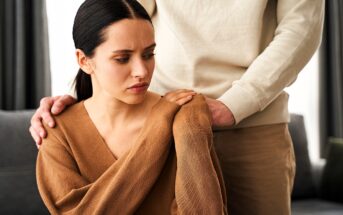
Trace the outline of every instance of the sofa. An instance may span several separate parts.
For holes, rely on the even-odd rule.
[[[35,144],[28,131],[29,125],[29,121],[33,113],[32,109],[25,111],[0,111],[0,214],[32,214],[36,215],[45,214],[49,214],[44,205],[38,193],[35,177],[35,166],[37,151]],[[335,202],[335,199],[326,200],[322,197],[320,192],[322,185],[321,180],[325,171],[325,167],[324,163],[314,164],[310,162],[307,146],[306,132],[302,115],[292,114],[289,128],[294,145],[297,166],[293,192],[292,195],[292,214],[297,215],[343,215],[343,204]]]
[[[9,214],[13,215],[20,214],[30,214],[34,215],[49,214],[40,197],[38,192],[35,177],[35,164],[37,152],[37,148],[28,131],[30,119],[34,111],[26,110],[28,111],[0,111],[0,214]]]
[[[308,145],[306,135],[306,131],[304,123],[304,119],[302,115],[295,114],[291,114],[291,117],[289,125],[289,129],[292,139],[295,153],[296,163],[296,173],[292,195],[292,215],[343,215],[343,190],[342,186],[343,184],[343,177],[339,178],[336,172],[343,170],[343,151],[341,145],[343,144],[338,144],[338,147],[331,147],[327,160],[321,160],[311,163],[308,151]],[[340,188],[342,192],[341,192],[336,188]],[[336,156],[340,159],[335,159]]]

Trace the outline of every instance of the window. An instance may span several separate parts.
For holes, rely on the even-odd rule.
[[[290,96],[289,101],[289,111],[295,113],[301,114],[304,116],[305,126],[307,134],[307,138],[309,147],[309,153],[312,160],[319,160],[319,55],[317,51],[310,61],[300,73],[297,79],[291,86],[286,89]]]
[[[72,28],[75,15],[78,8],[84,0],[47,0],[48,30],[49,28],[49,41],[50,55],[52,87],[52,95],[72,94],[71,87],[74,78],[79,68],[76,61],[74,44],[72,37]]]

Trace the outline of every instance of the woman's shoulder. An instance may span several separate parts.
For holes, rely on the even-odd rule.
[[[59,115],[53,116],[55,121],[56,126],[48,131],[49,132],[56,133],[67,133],[68,131],[72,131],[76,129],[86,121],[88,116],[86,111],[84,107],[83,101],[79,102],[69,106],[61,113]]]
[[[70,144],[69,142],[73,140],[72,135],[74,132],[78,132],[85,123],[87,118],[86,112],[84,107],[83,102],[79,102],[67,107],[63,112],[56,116],[54,116],[55,123],[55,127],[52,128],[45,124],[44,125],[47,132],[47,138],[44,142],[53,142],[56,144],[58,143],[66,146]]]
[[[67,107],[66,108],[63,112],[58,115],[57,115],[53,117],[57,120],[55,121],[70,121],[81,120],[86,117],[87,117],[87,113],[84,106],[84,101],[81,101]]]

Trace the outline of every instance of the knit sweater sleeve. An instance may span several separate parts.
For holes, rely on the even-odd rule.
[[[174,208],[175,213],[180,214],[227,214],[226,207],[226,197],[224,181],[214,149],[213,142],[213,137],[211,127],[210,112],[203,96],[197,95],[192,101],[182,106],[179,112],[176,114],[173,126],[173,134],[175,142],[175,147],[177,159],[177,168],[175,186],[175,203]]]
[[[253,62],[244,74],[239,80],[233,82],[232,87],[218,99],[229,107],[238,123],[245,118],[257,112],[265,109],[283,90],[286,87],[293,83],[301,69],[305,66],[317,48],[320,43],[324,16],[324,0],[279,0],[277,3],[276,13],[278,26],[276,28],[273,40]]]
[[[149,191],[158,177],[168,154],[171,135],[171,128],[174,116],[180,107],[162,99],[154,107],[149,115],[149,119],[142,130],[135,145],[130,151],[115,162],[96,180],[91,182],[87,180],[81,175],[71,150],[66,146],[65,139],[58,127],[53,129],[48,128],[48,136],[38,153],[36,171],[38,187],[43,200],[51,214],[131,214],[135,211]]]

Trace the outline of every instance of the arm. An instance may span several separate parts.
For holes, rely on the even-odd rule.
[[[273,40],[250,66],[241,78],[233,83],[232,88],[222,95],[218,100],[224,103],[232,112],[237,123],[256,112],[261,111],[266,107],[281,93],[283,89],[291,84],[296,79],[297,75],[310,59],[320,43],[323,23],[324,4],[324,0],[279,0],[277,3],[277,21],[278,25],[275,31]]]
[[[63,139],[63,134],[59,132],[59,128],[52,129],[48,128],[48,135],[40,149],[37,161],[37,178],[39,190],[42,197],[49,210],[53,214],[132,214],[139,205],[151,188],[159,175],[168,154],[173,118],[180,106],[162,99],[154,108],[149,116],[149,121],[143,129],[134,147],[125,155],[119,159],[105,172],[96,181],[92,182],[87,181],[79,172],[77,165],[68,146]]]
[[[203,97],[199,95],[194,98],[193,101],[181,107],[180,111],[176,114],[173,126],[173,131],[177,161],[177,169],[175,187],[175,194],[177,210],[180,214],[224,214],[226,206],[226,197],[224,184],[219,166],[216,160],[213,144],[213,137],[211,128],[210,113]]]

